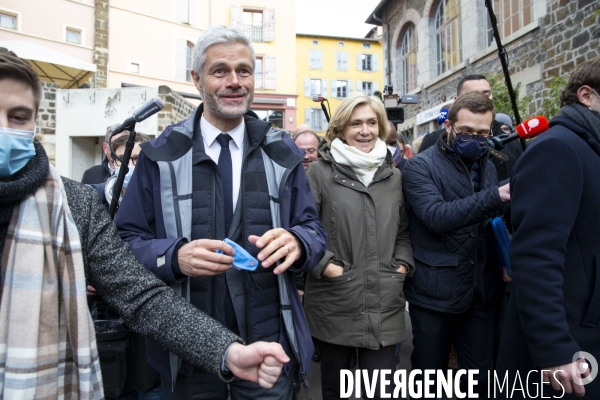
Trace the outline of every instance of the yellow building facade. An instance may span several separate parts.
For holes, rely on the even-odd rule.
[[[377,90],[383,91],[383,73],[384,69],[381,44],[376,39],[337,37],[303,34],[296,34],[297,88],[297,124],[307,123],[317,133],[322,135],[327,127],[327,122],[319,102],[312,99],[320,96],[328,99],[331,114],[347,96],[354,92],[362,92],[370,95]]]

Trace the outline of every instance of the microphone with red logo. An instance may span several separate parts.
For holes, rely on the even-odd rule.
[[[535,137],[549,129],[549,123],[546,117],[542,116],[535,116],[524,121],[515,128],[516,132],[506,135],[493,136],[488,142],[489,147],[500,151],[509,142],[519,139],[529,139]]]
[[[327,121],[328,123],[330,120],[330,113],[328,113],[327,109],[324,104],[327,100],[328,107],[329,105],[327,98],[322,96],[316,96],[316,95],[312,97],[312,100],[315,102],[319,102],[321,103],[321,107],[323,111]]]

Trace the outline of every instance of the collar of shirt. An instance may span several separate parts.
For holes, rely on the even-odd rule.
[[[233,141],[238,149],[242,149],[244,139],[245,127],[245,122],[243,121],[237,127],[232,130],[228,132],[223,132],[215,127],[206,120],[203,114],[200,122],[200,126],[201,132],[203,137],[207,148],[212,146],[218,135],[222,133],[227,133],[232,137]]]

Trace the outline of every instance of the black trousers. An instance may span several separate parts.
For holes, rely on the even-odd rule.
[[[429,310],[411,303],[409,309],[412,324],[414,348],[411,357],[412,370],[436,369],[447,370],[450,347],[452,343],[456,352],[459,369],[478,369],[480,373],[474,377],[478,382],[475,392],[480,394],[479,398],[487,398],[487,381],[488,373],[493,367],[494,338],[496,321],[494,304],[484,305],[479,295],[475,292],[471,305],[464,313],[452,314]],[[461,382],[461,387],[466,388],[466,379]]]
[[[359,368],[368,371],[369,376],[373,376],[373,370],[378,369],[388,369],[395,372],[395,350],[396,346],[392,345],[375,350],[337,345],[319,340],[322,355],[321,366],[321,374],[322,400],[336,400],[340,399],[340,370],[349,368],[350,360],[351,356],[358,350],[358,358]],[[374,399],[380,399],[379,379],[378,378]],[[394,384],[390,384],[387,393],[392,393]],[[362,390],[363,398],[365,398],[365,389],[363,384]]]

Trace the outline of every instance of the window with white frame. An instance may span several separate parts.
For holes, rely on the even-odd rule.
[[[322,79],[310,78],[304,78],[304,96],[310,98],[316,96],[320,96],[327,97],[327,93],[328,87],[327,80]]]
[[[501,39],[502,39],[514,33],[533,22],[533,0],[493,0],[492,6],[497,19],[499,32]],[[488,25],[487,36],[487,41],[488,45],[492,45],[494,41],[491,23],[488,15],[487,21]]]
[[[319,43],[319,41],[317,40],[312,40],[312,45],[318,45]]]
[[[185,58],[186,66],[185,75],[187,83],[188,82],[192,82],[191,72],[193,67],[192,64],[193,64],[193,60],[194,44],[190,42],[186,42],[186,60]]]
[[[345,43],[340,41],[339,43],[338,41],[338,47],[344,47],[345,45]]]
[[[269,42],[275,40],[275,9],[261,9],[243,8],[232,4],[231,9],[230,23],[232,27],[237,27],[245,33],[252,42]]]
[[[70,27],[66,27],[65,36],[65,41],[69,43],[76,44],[82,44],[82,31],[79,29],[74,28]]]
[[[262,11],[244,10],[243,13],[243,27],[244,31],[249,38],[254,42],[262,42],[263,15]]]
[[[378,71],[378,58],[376,54],[356,53],[356,64],[357,70],[362,71]]]
[[[347,92],[348,81],[344,80],[337,80],[336,85],[336,97],[339,98],[343,98],[347,97],[348,91]]]
[[[405,94],[414,90],[417,88],[417,75],[418,70],[417,61],[417,37],[414,25],[410,25],[406,30],[398,48],[399,76],[400,93]]]
[[[176,21],[185,24],[197,27],[199,27],[200,23],[200,0],[176,0],[175,7],[176,7],[175,16]]]
[[[364,43],[363,42],[362,47],[366,49],[370,49],[371,48],[371,44],[369,43]]]
[[[437,76],[456,66],[462,62],[461,24],[460,23],[460,0],[441,0],[435,15],[435,19],[436,57],[436,68]]]
[[[348,70],[348,52],[341,51],[337,51],[335,52],[336,64],[336,70]]]
[[[310,96],[319,96],[323,95],[322,88],[322,80],[320,79],[310,79]]]
[[[256,57],[254,74],[255,80],[255,89],[264,89],[264,60],[262,56],[258,56]]]
[[[130,73],[139,74],[141,73],[141,67],[140,62],[134,61],[129,61],[128,66],[128,70]]]
[[[313,108],[306,108],[305,111],[305,123],[310,126],[312,130],[316,132],[325,131],[327,128],[327,122],[325,118],[324,114],[321,109]]]
[[[15,15],[4,12],[0,12],[0,27],[8,29],[11,29],[16,30],[17,28],[17,16]]]
[[[322,69],[322,51],[320,50],[309,50],[309,69]]]
[[[372,69],[372,55],[368,54],[362,54],[362,70],[365,71],[371,71]]]
[[[367,95],[369,95],[369,96],[373,94],[373,83],[371,82],[362,81],[362,92]]]

